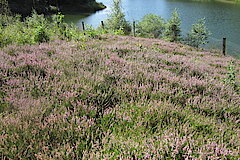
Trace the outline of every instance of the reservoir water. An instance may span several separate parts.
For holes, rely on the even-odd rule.
[[[182,27],[183,37],[191,28],[192,24],[197,22],[198,19],[202,18],[206,18],[206,27],[210,30],[212,34],[209,40],[210,42],[207,47],[213,49],[221,49],[223,36],[227,38],[227,52],[231,55],[240,57],[240,4],[232,3],[227,3],[216,1],[203,1],[181,0],[122,0],[122,7],[128,21],[131,22],[139,20],[145,15],[150,13],[154,14],[159,15],[166,19],[170,18],[174,8],[177,8],[181,18],[182,22],[181,29]],[[107,6],[106,10],[99,11],[90,15],[86,14],[68,14],[64,17],[67,23],[73,23],[80,27],[81,27],[82,21],[89,25],[93,26],[95,28],[99,26],[101,21],[106,20],[111,10],[112,0],[98,0],[96,1],[101,2]]]

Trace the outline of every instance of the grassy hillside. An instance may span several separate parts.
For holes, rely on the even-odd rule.
[[[217,53],[198,51],[185,45],[167,42],[155,39],[147,39],[122,36],[111,36],[107,35],[96,39],[90,39],[85,42],[68,42],[59,40],[47,43],[41,43],[36,45],[12,46],[3,47],[0,51],[0,154],[1,159],[109,159],[220,159],[239,159],[240,103],[239,75],[240,65],[240,60],[222,56]]]

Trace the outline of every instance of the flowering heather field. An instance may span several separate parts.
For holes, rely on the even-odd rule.
[[[75,42],[57,41],[36,45],[10,46],[0,49],[0,159],[100,159],[235,159],[239,159],[240,145],[240,60],[222,56],[218,53],[199,51],[185,45],[166,42],[160,40],[108,35],[97,39],[90,39],[85,42]]]

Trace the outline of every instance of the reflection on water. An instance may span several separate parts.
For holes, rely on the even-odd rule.
[[[182,26],[183,35],[185,35],[188,30],[190,30],[192,24],[197,22],[198,19],[205,17],[206,19],[206,24],[208,28],[212,33],[210,40],[210,44],[208,46],[212,48],[221,48],[222,40],[223,37],[226,37],[228,41],[228,52],[231,52],[232,55],[240,55],[240,4],[236,4],[217,2],[211,2],[207,1],[203,2],[199,2],[187,0],[126,0],[122,0],[122,6],[125,13],[128,21],[140,20],[143,16],[150,13],[160,15],[167,20],[171,15],[172,11],[177,8],[180,14],[182,22]],[[90,15],[66,15],[66,22],[72,22],[80,26],[82,21],[94,27],[100,26],[100,22],[106,20],[107,17],[110,11],[112,0],[97,0],[103,3],[109,8]]]

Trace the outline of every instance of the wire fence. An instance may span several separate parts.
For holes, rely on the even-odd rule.
[[[209,37],[209,42],[206,46],[205,48],[211,50],[212,50],[220,52],[225,55],[230,55],[237,58],[240,58],[240,44],[237,44],[231,41],[231,40],[224,37],[222,39],[218,39],[213,37]],[[134,37],[136,33],[136,25],[135,21],[133,21],[132,26],[132,33]],[[100,25],[103,29],[105,27],[104,23],[105,22],[101,21]],[[82,29],[85,30],[85,25],[83,21],[82,24]],[[188,32],[184,30],[183,33],[187,33]]]
[[[226,54],[226,55],[230,55],[234,57],[240,58],[240,44],[237,44],[231,41],[231,39],[226,38],[226,47],[225,45],[226,52],[225,50]],[[206,47],[208,48],[206,49],[214,50],[218,50],[222,52],[223,52],[223,47],[224,49],[223,43],[223,39],[219,39],[212,37],[209,38],[209,43]]]

